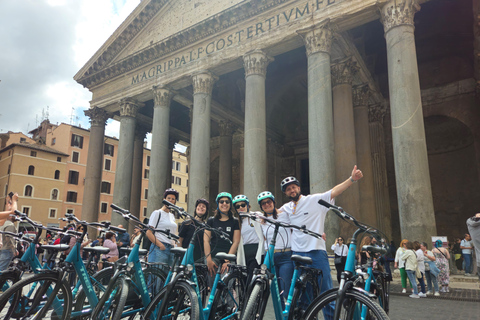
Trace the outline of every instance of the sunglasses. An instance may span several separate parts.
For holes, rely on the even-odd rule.
[[[221,200],[220,199],[219,204],[230,204],[230,201],[228,200]]]
[[[247,205],[244,203],[242,204],[235,205],[236,210],[237,209],[241,208],[245,208]]]
[[[265,205],[270,204],[273,202],[271,199],[267,199],[267,200],[261,202],[261,206]]]

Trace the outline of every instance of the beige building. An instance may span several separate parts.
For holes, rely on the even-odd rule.
[[[35,220],[47,225],[59,225],[58,219],[66,213],[73,213],[81,219],[85,184],[85,175],[89,150],[89,130],[63,123],[59,125],[52,125],[46,120],[39,127],[30,132],[34,139],[28,137],[21,133],[13,133],[1,134],[2,148],[0,148],[0,186],[3,192],[1,199],[5,204],[5,195],[11,191],[18,192],[20,197],[19,204],[19,209],[29,214]],[[110,206],[113,202],[113,196],[117,159],[118,139],[105,136],[102,165],[102,173],[99,194],[99,205],[96,211],[99,221],[110,221],[112,213]],[[188,167],[186,155],[173,150],[172,171],[172,187],[178,190],[180,194],[179,205],[187,209],[186,205],[188,178]],[[138,198],[138,205],[130,208],[131,212],[143,218],[150,216],[147,211],[148,191],[150,152],[142,142],[142,160],[141,193]]]
[[[117,165],[114,201],[128,207],[132,198],[130,189],[134,159],[135,130],[152,131],[150,174],[149,192],[158,194],[165,188],[170,166],[171,143],[180,141],[189,147],[189,205],[201,197],[214,201],[217,192],[245,193],[252,201],[263,190],[272,190],[280,204],[288,200],[282,195],[279,184],[283,177],[294,175],[299,178],[303,193],[324,192],[348,178],[356,163],[365,177],[335,201],[363,221],[379,228],[395,239],[405,238],[427,241],[433,235],[458,235],[466,231],[464,221],[480,208],[480,102],[480,0],[221,0],[199,1],[177,0],[143,0],[73,78],[92,92],[91,109],[86,113],[92,120],[90,145],[100,151],[106,118],[120,120],[119,155],[125,161]],[[100,161],[92,156],[91,169],[86,172],[90,193],[85,195],[95,207]],[[344,237],[351,233],[334,217],[327,216],[326,231],[330,244],[341,231]],[[148,208],[158,208],[161,198],[149,196]]]

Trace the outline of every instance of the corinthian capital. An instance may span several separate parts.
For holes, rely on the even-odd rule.
[[[84,111],[84,114],[90,118],[91,127],[92,126],[105,126],[106,122],[109,117],[109,115],[105,110],[98,107],[94,107]]]
[[[245,77],[255,74],[260,75],[264,77],[266,76],[267,67],[269,63],[273,61],[274,59],[266,55],[263,51],[259,50],[254,50],[249,52],[243,56],[245,72]]]
[[[199,93],[211,94],[212,93],[213,85],[218,79],[219,78],[214,75],[208,71],[202,71],[192,76],[193,88],[194,94]]]
[[[144,104],[132,98],[125,98],[120,101],[120,116],[132,117],[135,118],[139,109],[144,106]]]
[[[231,121],[227,120],[222,120],[218,122],[218,126],[220,134],[220,136],[225,136],[232,135],[235,129],[233,124]]]
[[[332,86],[343,84],[352,84],[353,78],[357,72],[359,68],[356,62],[351,59],[352,58],[348,58],[341,61],[339,61],[331,66],[332,82]]]
[[[367,83],[362,85],[356,86],[353,89],[353,103],[354,107],[361,106],[368,106],[368,101],[370,97],[371,92],[369,87]]]
[[[297,32],[304,40],[305,45],[307,54],[307,57],[314,53],[323,52],[330,54],[332,42],[334,37],[333,29],[329,21],[327,21],[321,25],[310,28],[297,31]]]
[[[173,91],[165,87],[153,86],[152,89],[154,96],[154,107],[160,106],[161,107],[167,107],[167,109],[170,105],[171,99],[172,99],[174,95]]]
[[[378,122],[383,123],[383,120],[386,113],[386,106],[381,104],[377,104],[375,105],[371,105],[369,108],[368,116],[369,118],[369,122]]]
[[[420,10],[420,5],[418,4],[418,0],[391,0],[382,7],[381,12],[381,20],[384,26],[385,33],[387,33],[391,28],[402,25],[414,25],[414,16],[416,12]]]

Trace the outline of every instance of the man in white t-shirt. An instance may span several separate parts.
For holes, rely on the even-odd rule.
[[[461,242],[460,247],[461,250],[462,248],[462,253],[465,263],[465,275],[470,275],[472,271],[472,250],[473,248],[471,240],[470,234],[466,233],[464,238]]]
[[[313,194],[305,196],[301,194],[300,185],[298,181],[295,177],[287,177],[281,183],[282,191],[292,200],[283,205],[280,210],[286,212],[290,218],[291,224],[301,226],[305,225],[310,230],[320,234],[324,234],[324,225],[326,214],[329,209],[317,203],[322,199],[334,205],[334,199],[342,193],[355,182],[362,178],[363,174],[355,164],[351,176],[343,182],[337,185],[325,193]],[[322,270],[323,274],[323,280],[319,278],[319,284],[321,292],[331,289],[333,287],[330,268],[324,239],[318,239],[293,229],[291,247],[294,254],[311,257],[313,262],[312,267]]]

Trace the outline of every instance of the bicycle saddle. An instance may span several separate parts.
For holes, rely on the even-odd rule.
[[[125,247],[121,247],[119,251],[120,251],[120,255],[127,255],[131,252],[133,248]],[[149,252],[148,251],[147,249],[139,249],[139,255],[145,255]]]
[[[89,252],[102,254],[106,254],[110,252],[110,249],[106,247],[98,246],[96,247],[85,247],[82,249],[86,252]]]
[[[214,257],[220,260],[228,260],[232,262],[232,261],[236,261],[236,255],[234,254],[228,254],[221,252],[217,253]]]
[[[387,250],[384,248],[379,247],[370,245],[365,245],[367,246],[363,246],[362,249],[364,251],[366,251],[370,253],[375,253],[382,254],[380,255],[386,254]]]
[[[292,261],[304,264],[312,264],[312,259],[310,257],[306,257],[298,255],[292,255],[291,258]]]
[[[41,245],[41,248],[48,251],[65,251],[69,249],[70,248],[69,245],[65,244],[59,244],[57,245]]]
[[[175,255],[181,256],[188,250],[185,248],[179,247],[175,247],[170,249],[170,252]]]

